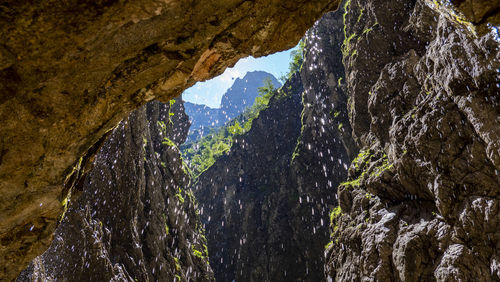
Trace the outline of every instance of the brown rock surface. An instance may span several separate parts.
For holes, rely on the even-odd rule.
[[[61,203],[79,171],[73,169],[84,154],[84,168],[97,148],[93,146],[130,111],[155,98],[167,101],[198,80],[206,79],[219,73],[242,57],[249,55],[259,56],[292,47],[321,14],[337,7],[338,1],[317,0],[313,1],[174,1],[144,0],[122,1],[114,0],[92,1],[84,0],[31,2],[27,1],[8,0],[0,2],[0,118],[2,125],[0,133],[0,280],[11,280],[33,258],[44,251],[50,243],[58,218],[62,211]],[[67,178],[66,189],[62,189],[64,180],[73,170],[75,176]]]

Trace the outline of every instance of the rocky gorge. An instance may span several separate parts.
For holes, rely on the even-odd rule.
[[[329,212],[337,203],[335,195],[336,188],[347,176],[347,167],[358,151],[350,135],[350,129],[346,107],[347,98],[337,81],[343,74],[341,44],[343,40],[342,13],[331,13],[326,15],[306,34],[302,70],[292,74],[282,88],[275,91],[268,105],[253,122],[251,130],[236,139],[228,154],[220,158],[198,178],[193,189],[202,209],[202,220],[206,225],[208,245],[212,265],[217,281],[320,281],[324,279],[324,247],[328,242],[328,225]],[[330,52],[328,57],[322,57],[318,50]]]
[[[119,0],[81,1],[45,1],[34,4],[26,1],[8,0],[0,2],[0,92],[0,118],[4,125],[0,129],[0,280],[12,280],[35,257],[45,251],[50,244],[58,219],[63,211],[62,203],[71,187],[65,187],[65,181],[84,155],[84,168],[97,150],[95,145],[103,141],[105,135],[134,109],[156,98],[167,101],[181,94],[183,90],[197,81],[204,80],[218,74],[241,58],[250,55],[261,56],[294,46],[308,28],[324,13],[337,7],[339,1],[318,0],[310,1],[208,1]]]
[[[208,2],[181,4],[145,1],[104,1],[92,4],[82,1],[30,6],[9,1],[0,4],[3,26],[0,33],[8,39],[0,48],[1,115],[3,120],[0,162],[1,196],[0,280],[39,281],[55,280],[130,281],[291,281],[500,281],[500,206],[500,100],[499,7],[498,1],[346,0],[337,12],[327,13],[313,25],[321,15],[339,5],[331,1],[275,1],[271,4],[243,1],[219,10]],[[250,131],[236,137],[232,148],[193,182],[177,148],[185,140],[189,124],[180,99],[164,104],[148,101],[157,98],[168,101],[192,83],[218,73],[246,54],[262,55],[293,45],[309,26],[305,38],[303,62],[299,72],[292,73],[253,122]],[[212,15],[195,30],[165,32],[161,24],[179,23],[173,15],[180,11]],[[79,17],[66,17],[70,4],[86,12]],[[33,38],[29,50],[19,49],[22,38]],[[50,48],[50,38],[59,38],[60,48]],[[185,32],[185,37],[171,41],[166,37]],[[213,38],[209,46],[198,36]],[[223,17],[233,8],[234,18]],[[139,35],[147,25],[151,33]],[[48,59],[57,62],[47,68]]]
[[[265,86],[267,79],[276,89],[281,86],[280,82],[271,74],[263,71],[247,72],[243,78],[236,78],[231,86],[222,96],[219,108],[210,108],[205,105],[201,105],[188,102],[184,103],[186,114],[190,117],[191,124],[186,142],[190,142],[198,140],[202,137],[207,135],[211,130],[223,126],[228,122],[233,119],[252,106],[258,94],[258,89]]]

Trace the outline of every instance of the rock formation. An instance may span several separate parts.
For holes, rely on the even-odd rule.
[[[218,279],[229,280],[240,277],[252,280],[321,280],[323,244],[327,243],[325,273],[333,281],[500,281],[500,134],[499,35],[488,28],[500,24],[499,1],[481,0],[346,0],[342,28],[339,14],[327,16],[311,30],[303,68],[261,114],[251,131],[239,138],[235,147],[200,178],[200,200],[204,201],[203,215],[214,214],[207,223],[211,261]],[[18,280],[63,280],[69,277],[100,280],[151,280],[174,279],[211,280],[211,275],[194,201],[185,188],[188,182],[175,146],[185,138],[185,129],[172,127],[167,109],[155,103],[134,112],[130,118],[111,131],[131,111],[156,98],[166,102],[196,82],[214,76],[246,55],[261,56],[293,46],[318,16],[338,6],[338,0],[290,1],[162,1],[158,0],[46,1],[39,3],[9,0],[0,2],[0,120],[0,268],[0,280],[12,280],[35,257],[51,247],[22,273]],[[346,182],[338,186],[338,205],[335,209],[337,184],[346,176],[346,165],[353,159]],[[331,238],[327,238],[325,216],[330,208]]]
[[[73,194],[68,200],[61,224],[56,230],[55,238],[48,250],[42,255],[36,258],[17,280],[22,281],[153,281],[213,281],[213,274],[209,266],[206,250],[206,242],[198,215],[197,204],[191,192],[187,189],[189,178],[184,171],[177,145],[185,140],[189,123],[180,102],[172,106],[151,102],[136,110],[112,132],[96,156],[94,169],[85,177],[80,191],[75,190],[71,193],[81,193],[78,198]]]
[[[498,35],[476,31],[474,24],[461,18],[447,6],[436,1],[408,1],[350,0],[345,3],[345,40],[343,48],[350,116],[354,137],[363,148],[349,169],[349,180],[339,187],[339,208],[332,213],[332,242],[327,252],[326,274],[335,281],[498,281],[500,277],[500,148],[500,90],[499,79],[500,59]],[[492,15],[498,17],[498,2]],[[468,6],[472,1],[456,1],[463,3]]]
[[[282,85],[272,74],[261,71],[252,71],[254,72],[249,72],[242,78],[236,78],[233,84],[223,96],[221,100],[221,115],[220,119],[225,122],[237,116],[247,108],[251,107],[259,93],[258,92],[258,88],[264,86],[265,79],[269,79],[276,89]]]
[[[36,3],[13,0],[0,2],[0,119],[3,125],[0,132],[0,280],[12,280],[28,262],[47,248],[62,211],[60,202],[65,198],[69,187],[64,188],[63,181],[72,173],[81,174],[74,169],[85,154],[82,166],[86,166],[97,149],[96,143],[132,110],[155,98],[167,101],[197,81],[208,79],[247,55],[260,56],[292,47],[317,18],[327,11],[337,7],[338,0],[252,1],[178,1],[142,0],[60,1],[52,0]]]
[[[288,186],[290,175],[289,167],[296,141],[300,133],[300,117],[301,105],[300,101],[301,85],[297,74],[290,83],[294,92],[289,92],[280,98],[275,95],[269,103],[269,107],[261,111],[259,117],[253,121],[252,127],[248,133],[236,139],[228,155],[220,157],[210,168],[200,175],[193,189],[197,198],[201,199],[200,204],[202,220],[206,228],[211,263],[217,281],[247,280],[258,281],[272,281],[283,280],[305,270],[298,267],[287,273],[282,271],[284,266],[296,265],[300,257],[293,255],[298,243],[286,239],[294,233],[291,224],[292,216],[287,214],[299,199],[296,189]]]
[[[217,281],[324,281],[323,269],[324,263],[323,257],[324,247],[328,242],[328,213],[336,205],[335,190],[339,183],[347,177],[347,169],[351,159],[357,154],[357,148],[351,136],[347,110],[347,97],[338,83],[344,74],[342,61],[341,44],[343,38],[342,13],[325,15],[306,35],[305,57],[301,73],[295,73],[275,95],[268,105],[254,121],[250,131],[238,139],[228,155],[222,157],[199,177],[194,189],[202,209],[202,220],[206,225],[208,244],[212,265]]]
[[[189,117],[191,124],[186,142],[189,142],[198,140],[208,133],[210,129],[220,125],[219,122],[219,118],[220,108],[211,108],[205,105],[196,104],[188,102],[184,102],[186,113]]]

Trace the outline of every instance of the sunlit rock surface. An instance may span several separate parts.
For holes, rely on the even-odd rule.
[[[185,174],[176,144],[184,142],[189,124],[181,103],[176,103],[172,107],[156,102],[151,102],[136,110],[112,132],[96,156],[94,168],[83,181],[80,191],[74,190],[63,219],[56,231],[54,241],[44,254],[34,259],[27,269],[18,277],[18,281],[185,281],[213,281],[213,274],[208,262],[206,244],[197,210],[197,204],[191,192],[187,188],[190,178]]]
[[[326,274],[335,281],[498,281],[500,277],[499,265],[500,241],[500,97],[499,73],[500,65],[499,43],[493,33],[475,36],[468,28],[471,24],[460,20],[435,1],[413,1],[351,0],[346,3],[346,39],[344,50],[350,115],[354,135],[363,148],[349,169],[349,181],[339,187],[338,195],[341,212],[333,215],[331,245],[327,251]]]
[[[37,255],[41,254],[49,245],[58,219],[62,212],[61,201],[65,198],[67,189],[63,189],[63,181],[86,152],[92,156],[92,146],[132,110],[156,97],[166,102],[196,81],[208,79],[246,55],[260,56],[293,47],[304,33],[324,12],[336,8],[339,1],[335,0],[221,1],[106,0],[57,1],[53,0],[33,2],[29,1],[7,0],[0,3],[0,119],[2,123],[0,132],[0,280],[11,280]]]
[[[205,105],[190,103],[192,102],[184,102],[186,113],[189,117],[191,124],[186,142],[198,140],[209,132],[211,129],[221,125],[219,119],[220,108],[212,108]]]
[[[250,131],[238,139],[228,155],[222,157],[211,167],[200,176],[195,186],[195,192],[202,208],[202,220],[206,225],[211,264],[218,281],[324,281],[324,246],[329,242],[328,227],[329,223],[328,212],[336,205],[335,190],[339,183],[347,177],[347,169],[350,163],[349,155],[357,155],[357,150],[351,137],[346,108],[347,98],[337,82],[344,72],[340,47],[343,36],[341,14],[329,14],[311,29],[306,36],[305,59],[301,73],[296,73],[285,84],[281,91],[289,96],[284,97],[278,92],[268,106],[254,122]],[[319,49],[326,55],[319,57]]]

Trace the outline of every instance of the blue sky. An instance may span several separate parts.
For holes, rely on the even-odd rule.
[[[247,72],[259,70],[268,72],[272,74],[277,78],[287,73],[289,68],[290,54],[292,49],[286,51],[280,52],[264,57],[257,58],[249,57],[239,60],[233,68],[227,68],[224,73],[219,76],[207,81],[197,83],[183,93],[183,100],[198,104],[204,104],[210,107],[215,108],[220,107],[220,102],[223,95],[237,77],[242,78]]]

